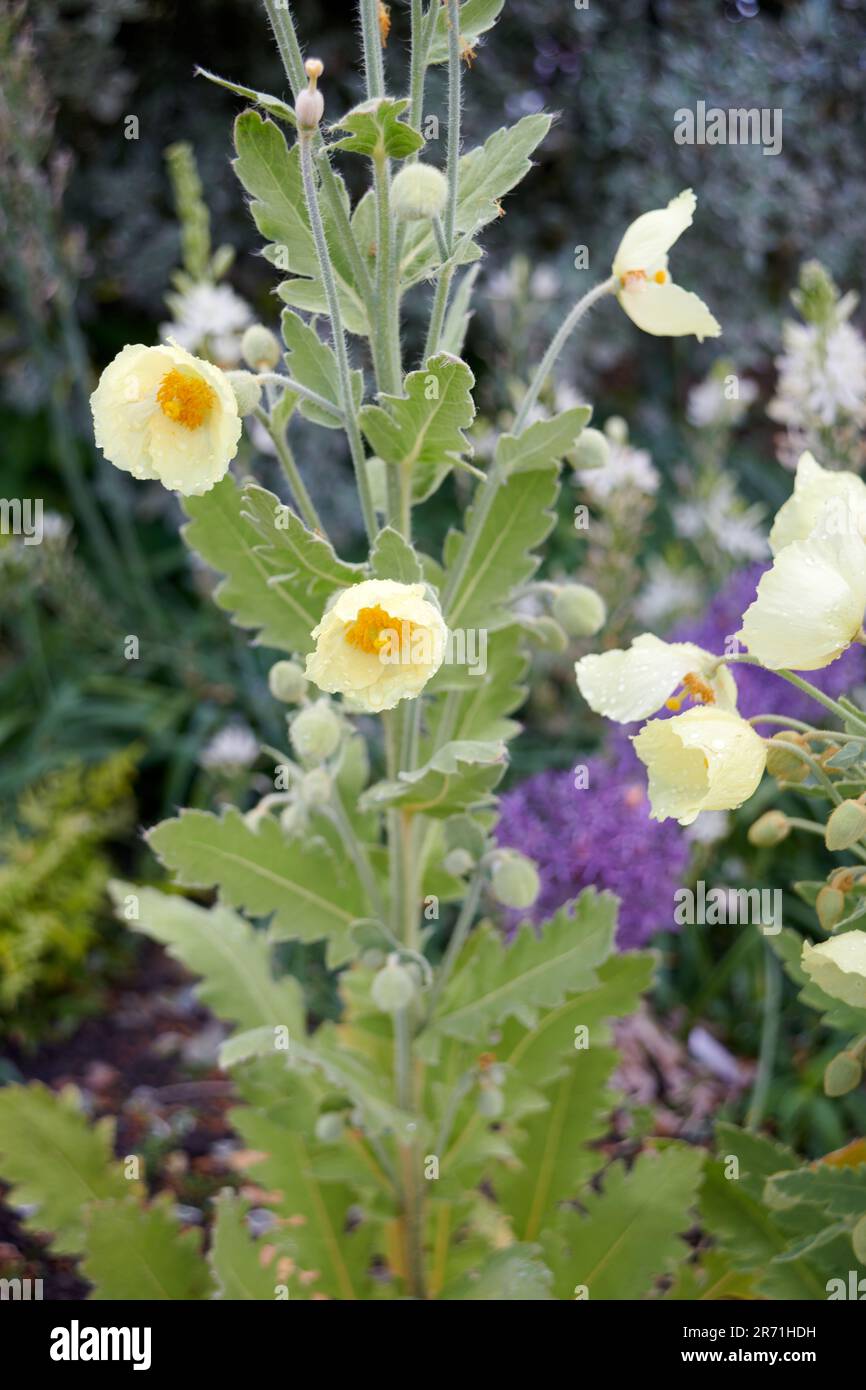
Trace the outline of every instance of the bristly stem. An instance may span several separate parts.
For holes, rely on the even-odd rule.
[[[448,0],[448,122],[446,175],[447,179],[447,196],[444,227],[446,240],[450,253],[454,248],[459,181],[461,82],[459,21],[459,0]]]
[[[303,56],[297,36],[291,11],[287,0],[280,4],[275,0],[264,0],[265,7],[292,91],[295,100],[307,84]]]
[[[422,19],[422,0],[411,0],[411,25],[410,102],[409,123],[415,129],[419,131],[423,116],[424,88],[430,47],[435,31],[437,18],[440,11],[438,0],[430,0],[426,16]]]
[[[317,257],[328,304],[345,427],[353,463],[368,543],[372,546],[377,533],[375,513],[366,465],[366,460],[352,395],[351,377],[337,289],[319,206],[312,160],[311,132],[300,131],[299,136],[300,160],[304,190]]]
[[[397,272],[395,260],[395,244],[394,225],[390,210],[390,162],[384,155],[373,159],[374,180],[377,214],[377,239],[376,332],[379,336],[381,355],[381,378],[378,383],[380,390],[396,395],[400,389],[401,369],[399,345],[399,327],[396,288]]]
[[[278,457],[296,502],[300,515],[309,528],[326,536],[325,528],[303,481],[284,432],[274,427],[270,416],[262,408],[257,408],[254,413],[255,417],[265,428],[274,445]]]
[[[378,7],[377,0],[359,0],[359,11],[361,23],[367,95],[369,99],[382,97],[385,93],[382,48],[378,17]]]
[[[617,278],[612,277],[596,286],[575,303],[551,341],[523,399],[511,432],[518,435],[524,426],[546,380],[573,330],[588,311],[602,298],[613,291]]]

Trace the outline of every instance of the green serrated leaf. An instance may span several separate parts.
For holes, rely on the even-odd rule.
[[[522,180],[532,166],[530,156],[549,130],[552,117],[541,112],[524,117],[513,126],[495,131],[483,145],[475,148],[461,158],[459,168],[459,186],[456,225],[460,233],[473,233],[501,214],[500,199]],[[407,229],[400,264],[400,282],[405,289],[427,277],[441,261],[432,226],[419,222]],[[462,244],[458,264],[479,259],[481,251],[470,239]]]
[[[378,579],[389,579],[408,584],[420,582],[424,579],[420,560],[416,552],[409,542],[397,531],[391,527],[385,527],[377,536],[370,555],[370,568],[372,576]]]
[[[20,1206],[34,1205],[37,1209],[24,1223],[27,1229],[51,1233],[53,1250],[59,1254],[81,1253],[84,1243],[84,1216],[89,1204],[104,1199],[124,1197],[138,1189],[138,1184],[127,1182],[113,1158],[113,1122],[105,1119],[93,1125],[84,1114],[72,1089],[59,1095],[37,1082],[26,1086],[6,1086],[0,1089],[0,1179],[12,1186],[11,1201]]]
[[[469,324],[474,312],[471,307],[472,297],[480,269],[479,265],[475,264],[463,274],[452,296],[440,338],[440,345],[442,350],[456,356],[462,355]]]
[[[592,406],[578,406],[569,409],[547,420],[540,420],[523,430],[519,436],[504,434],[498,440],[495,453],[495,461],[509,474],[530,471],[561,460],[570,450],[592,415]]]
[[[421,814],[437,817],[446,817],[489,800],[490,793],[504,773],[506,765],[506,750],[504,744],[497,742],[456,741],[447,743],[435,752],[426,765],[412,772],[401,772],[397,781],[382,781],[371,786],[361,797],[361,809],[376,809],[387,806],[399,806],[410,814]]]
[[[689,1146],[673,1144],[661,1150],[644,1152],[629,1171],[620,1163],[613,1164],[604,1174],[602,1194],[584,1190],[580,1197],[586,1216],[569,1207],[561,1210],[555,1230],[543,1242],[550,1265],[554,1272],[556,1296],[562,1299],[575,1298],[575,1288],[585,1288],[591,1301],[644,1299],[652,1290],[654,1282],[687,1253],[683,1237],[693,1222],[692,1213],[704,1159],[703,1152]]]
[[[505,0],[464,0],[459,9],[459,34],[461,50],[474,47],[479,37],[492,28],[503,8]],[[448,14],[447,7],[443,5],[437,19],[433,40],[430,47],[427,60],[430,65],[446,62],[448,58]]]
[[[483,1042],[492,1027],[515,1016],[526,1028],[535,1029],[541,1009],[555,1009],[568,995],[593,988],[598,983],[597,968],[611,953],[616,922],[616,900],[609,894],[588,889],[538,929],[525,922],[509,945],[503,943],[500,933],[492,927],[479,928],[466,964],[458,968],[443,994],[424,1039],[425,1048],[437,1035],[454,1036],[470,1042]]]
[[[281,314],[282,336],[287,349],[285,359],[289,375],[301,385],[308,387],[340,409],[339,370],[333,349],[319,337],[318,333],[289,308]],[[297,407],[304,417],[326,428],[339,429],[343,426],[337,417],[301,396]],[[357,410],[363,394],[363,373],[356,369],[352,374],[352,392]]]
[[[310,632],[322,615],[318,593],[310,594],[307,588],[281,581],[288,568],[285,557],[262,545],[262,533],[244,513],[242,494],[232,475],[228,475],[204,496],[183,498],[183,506],[191,522],[183,528],[184,542],[224,577],[213,594],[217,605],[230,613],[237,626],[258,631],[257,643],[289,652],[305,652],[311,648]],[[282,506],[273,494],[265,494],[276,508]]]
[[[427,359],[425,368],[406,375],[403,396],[380,395],[379,404],[364,406],[360,412],[361,426],[375,453],[388,465],[399,469],[411,483],[413,500],[424,501],[438,488],[456,459],[472,451],[463,431],[471,422],[475,413],[471,394],[474,378],[466,363],[445,353],[439,353]]]
[[[378,97],[364,102],[355,107],[340,121],[333,126],[332,130],[348,130],[350,135],[335,142],[334,148],[363,155],[375,160],[390,158],[401,160],[418,151],[424,144],[423,136],[400,118],[410,104],[407,98],[397,99]]]
[[[196,992],[203,1003],[222,1019],[244,1030],[267,1025],[288,1027],[291,1037],[303,1036],[305,1029],[303,998],[299,982],[289,975],[277,980],[272,973],[272,950],[265,933],[256,930],[240,916],[222,905],[207,910],[179,896],[114,880],[108,887],[119,918],[130,927],[160,942],[187,970],[203,979]],[[130,916],[125,905],[134,898],[138,914]]]
[[[772,1207],[780,1201],[785,1204],[800,1202],[821,1207],[829,1216],[842,1217],[859,1216],[866,1213],[866,1163],[853,1167],[838,1167],[820,1163],[796,1170],[777,1174],[768,1179],[767,1197]]]
[[[201,1232],[193,1230],[184,1232],[170,1210],[170,1199],[157,1199],[147,1208],[129,1196],[125,1199],[98,1203],[88,1210],[86,1252],[81,1272],[95,1286],[91,1297],[97,1300],[120,1301],[191,1301],[209,1298],[212,1292],[208,1268],[201,1251]]]
[[[486,629],[469,631],[478,634],[478,648],[471,653],[473,660],[463,665],[451,662],[442,666],[427,688],[427,693],[448,692],[455,697],[448,706],[454,737],[460,740],[509,740],[519,731],[520,725],[508,716],[522,704],[526,696],[524,681],[528,666],[519,628],[515,626],[487,633]],[[439,720],[446,717],[446,701],[441,698],[430,717],[430,747],[439,746]],[[452,653],[457,654],[456,635],[452,645]]]
[[[259,106],[269,114],[293,127],[297,127],[297,119],[293,107],[281,99],[223,78],[202,67],[197,67],[194,75],[204,77],[209,81]]]
[[[329,964],[336,966],[354,954],[349,929],[354,921],[369,914],[353,865],[335,855],[322,840],[288,840],[276,819],[265,816],[253,830],[234,807],[219,816],[191,809],[154,827],[147,836],[150,846],[182,886],[204,888],[218,886],[221,900],[256,916],[272,915],[269,935],[276,940],[327,940]]]
[[[244,1301],[273,1301],[278,1295],[278,1286],[284,1283],[277,1270],[280,1258],[288,1252],[288,1242],[282,1234],[276,1243],[270,1233],[266,1240],[257,1240],[250,1233],[246,1217],[246,1204],[234,1193],[226,1188],[214,1201],[216,1214],[208,1260],[216,1290],[212,1298],[219,1300]]]
[[[514,1244],[489,1255],[480,1269],[473,1270],[447,1286],[439,1297],[445,1301],[550,1301],[553,1297],[551,1290],[553,1275],[538,1256],[538,1246]]]
[[[235,122],[235,144],[238,156],[232,165],[238,178],[253,200],[250,209],[258,229],[268,243],[264,256],[280,270],[301,278],[284,281],[277,291],[286,304],[326,315],[328,308],[304,196],[297,144],[289,149],[281,129],[252,109],[241,114]],[[354,281],[347,257],[334,230],[328,202],[323,199],[322,214],[337,283],[337,291],[345,327],[352,333],[367,334],[368,325],[364,301]],[[348,195],[340,179],[337,183],[347,218],[349,213]]]
[[[507,605],[510,595],[532,577],[540,562],[532,552],[548,535],[555,521],[553,508],[558,492],[558,468],[550,465],[514,475],[499,487],[472,554],[472,559],[452,599],[445,617],[450,628],[485,628],[490,631],[514,621]],[[464,533],[451,532],[446,543],[445,568],[455,563],[466,541]],[[470,522],[477,499],[467,514],[466,525]]]

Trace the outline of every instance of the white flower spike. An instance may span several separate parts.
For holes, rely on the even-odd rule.
[[[818,670],[836,660],[861,633],[866,604],[866,544],[858,535],[814,536],[804,541],[794,541],[784,548],[758,583],[756,598],[744,614],[742,626],[737,636],[767,669]]]
[[[674,284],[669,273],[667,253],[683,232],[691,225],[696,204],[695,194],[689,189],[672,199],[666,208],[653,210],[638,217],[627,229],[614,258],[612,270],[617,283],[616,292],[621,307],[637,326],[647,333],[658,336],[694,335],[700,340],[721,335],[721,327],[699,296]]]
[[[437,607],[424,597],[426,586],[387,580],[366,580],[343,591],[311,634],[317,645],[306,661],[306,676],[325,692],[346,694],[358,710],[376,712],[393,708],[401,700],[415,698],[443,663],[448,630]]]
[[[702,811],[734,809],[747,800],[760,784],[766,762],[766,744],[750,724],[735,713],[705,706],[692,708],[670,719],[651,720],[632,740],[636,752],[647,768],[651,818],[658,820],[677,819],[684,826],[691,825]]]
[[[113,465],[139,479],[158,480],[167,488],[193,497],[207,492],[223,478],[236,451],[242,428],[235,395],[225,374],[212,364],[195,357],[173,342],[155,347],[128,344],[105,369],[91,398],[96,442]]]
[[[585,656],[575,664],[577,686],[594,712],[621,723],[628,723],[647,718],[666,705],[676,711],[688,697],[698,704],[714,705],[721,709],[736,710],[736,682],[727,667],[719,664],[719,658],[691,643],[667,643],[647,632],[635,639],[630,648]]]

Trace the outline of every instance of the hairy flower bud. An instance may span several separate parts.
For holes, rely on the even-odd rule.
[[[805,780],[809,775],[809,766],[790,748],[791,743],[803,747],[802,736],[793,731],[783,730],[774,734],[767,742],[767,769],[771,775],[781,781],[798,782]]]
[[[752,824],[748,831],[748,840],[753,845],[764,848],[770,848],[782,842],[790,834],[790,825],[788,819],[783,812],[775,809],[767,812]]]
[[[540,880],[535,864],[516,850],[506,849],[495,852],[491,869],[491,887],[494,897],[504,906],[515,909],[525,909],[532,905],[536,899],[540,890]]]
[[[271,370],[278,365],[281,354],[280,342],[268,328],[260,324],[254,324],[246,329],[241,340],[241,351],[243,359],[252,370],[257,371]]]
[[[860,1061],[852,1052],[842,1051],[826,1067],[824,1075],[824,1086],[825,1094],[832,1097],[838,1097],[848,1093],[859,1085],[862,1078],[862,1066]]]
[[[606,605],[600,595],[592,588],[583,584],[569,584],[560,588],[553,599],[552,612],[554,617],[569,636],[576,637],[586,637],[596,635],[604,625],[607,615]]]
[[[815,907],[821,927],[827,932],[831,931],[844,914],[845,906],[844,894],[835,887],[826,885],[819,890],[816,900]]]
[[[293,719],[290,726],[290,736],[293,748],[303,762],[320,763],[334,754],[339,746],[342,734],[342,724],[340,718],[328,701],[323,699],[302,709]]]
[[[578,471],[602,468],[608,463],[610,455],[610,444],[607,436],[602,431],[592,428],[586,428],[581,433],[568,457],[571,464]]]
[[[447,196],[447,181],[442,172],[435,166],[419,162],[403,167],[394,178],[391,190],[391,205],[394,215],[401,221],[432,219],[443,212]]]
[[[234,370],[226,373],[236,399],[239,416],[244,417],[250,415],[257,409],[261,402],[262,388],[255,376],[248,372],[240,370]]]
[[[317,81],[324,71],[324,67],[320,59],[308,59],[304,66],[309,82],[308,88],[299,94],[295,104],[295,112],[300,131],[311,131],[318,128],[324,112],[324,98],[317,88]]]
[[[849,800],[843,801],[835,807],[828,820],[825,832],[825,842],[828,849],[834,851],[849,849],[861,839],[866,831],[866,807],[861,800]]]
[[[344,1129],[344,1119],[341,1113],[336,1111],[327,1111],[318,1116],[315,1125],[315,1136],[322,1143],[333,1143],[341,1139]]]
[[[301,667],[289,660],[280,660],[269,669],[268,684],[272,696],[283,703],[292,704],[298,703],[305,697],[308,687],[308,682]]]
[[[393,953],[388,958],[386,965],[375,975],[371,988],[371,998],[375,1005],[385,1013],[394,1013],[408,1006],[415,997],[416,989],[415,981],[409,970],[401,964],[397,955]]]
[[[475,861],[472,856],[466,849],[458,847],[449,851],[443,859],[443,867],[448,874],[459,877],[465,875],[473,868]]]
[[[303,800],[307,806],[325,805],[331,798],[333,783],[332,779],[328,772],[322,767],[316,767],[305,773],[301,786]]]

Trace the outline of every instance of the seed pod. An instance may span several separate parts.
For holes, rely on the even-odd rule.
[[[815,907],[819,922],[824,931],[831,932],[844,915],[845,907],[845,895],[836,888],[826,885],[819,892],[816,899]]]
[[[848,799],[835,807],[828,820],[825,833],[825,842],[828,849],[834,851],[849,849],[861,839],[866,831],[866,808],[861,801]]]
[[[308,88],[299,94],[295,104],[295,112],[300,130],[306,132],[316,130],[321,122],[324,111],[324,98],[317,88],[317,81],[324,71],[324,67],[320,59],[308,59],[304,66],[309,82]]]
[[[748,839],[751,844],[760,847],[772,847],[782,842],[790,833],[790,825],[787,817],[780,811],[776,809],[767,812],[751,825],[748,831]]]

